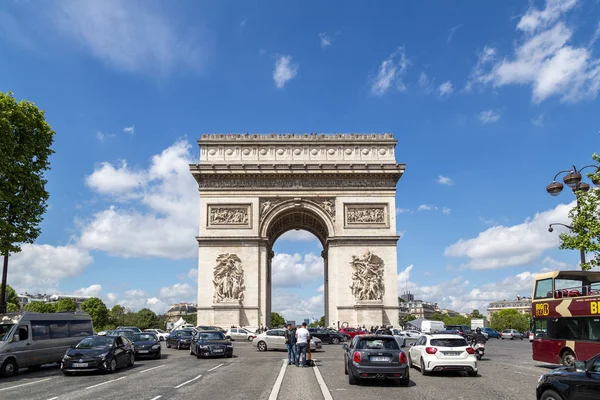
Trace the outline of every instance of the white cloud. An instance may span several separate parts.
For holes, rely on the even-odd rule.
[[[442,213],[445,215],[450,215],[451,213],[451,209],[447,207],[443,207],[442,209]]]
[[[453,180],[451,178],[441,175],[439,175],[437,181],[438,184],[446,185],[449,186],[454,184]]]
[[[575,46],[570,44],[574,31],[567,27],[563,20],[564,14],[575,6],[577,0],[547,0],[545,7],[542,11],[532,6],[519,21],[516,28],[523,34],[523,39],[517,43],[513,59],[505,58],[493,63],[491,59],[484,60],[480,59],[471,76],[468,87],[475,83],[492,85],[498,87],[514,84],[521,85],[531,85],[533,102],[538,103],[552,96],[560,96],[562,101],[574,102],[586,98],[596,98],[600,89],[600,59],[594,58],[589,48]]]
[[[318,320],[320,317],[324,315],[324,296],[322,293],[318,293],[312,296],[307,300],[302,296],[296,293],[286,291],[279,289],[274,289],[272,295],[272,310],[279,313],[281,315],[287,320],[295,320],[298,324],[306,318],[314,318]]]
[[[142,72],[154,75],[166,75],[183,67],[196,72],[203,66],[206,50],[204,44],[206,39],[191,31],[180,31],[181,24],[168,18],[170,14],[161,9],[155,4],[142,1],[127,1],[105,0],[103,1],[62,1],[54,4],[45,16],[53,22],[57,30],[69,39],[75,41],[94,56],[113,68],[129,72]],[[196,24],[195,29],[200,25]]]
[[[486,219],[482,217],[479,217],[479,220],[486,225],[497,225],[497,221],[496,221],[492,219]]]
[[[372,79],[371,94],[380,96],[386,93],[390,88],[394,87],[400,91],[405,91],[406,87],[402,80],[409,63],[403,48],[401,46],[385,60],[381,63],[376,76]]]
[[[123,130],[124,133],[133,135],[135,131],[135,126],[133,125],[130,127],[125,127]]]
[[[117,136],[114,134],[106,133],[100,132],[102,131],[97,131],[96,133],[96,137],[99,142],[103,142],[111,138]]]
[[[276,253],[272,261],[272,282],[274,287],[300,287],[305,283],[319,281],[323,279],[324,273],[324,269],[323,258],[313,253],[310,253],[302,255],[298,253],[292,254]]]
[[[410,209],[405,208],[401,208],[397,207],[396,210],[396,214],[400,214],[410,212]]]
[[[332,42],[333,39],[325,33],[324,32],[319,34],[320,44],[321,48],[325,49],[326,48],[330,46],[331,46]]]
[[[443,83],[439,86],[440,97],[447,97],[451,95],[453,93],[454,89],[452,84],[451,81],[447,81]]]
[[[486,110],[481,112],[479,115],[479,120],[484,124],[493,123],[497,122],[500,118],[500,114],[497,110],[489,109],[491,110]]]
[[[591,48],[596,42],[600,37],[600,20],[597,25],[596,31],[594,33],[588,45],[588,48]]]
[[[21,252],[10,255],[9,264],[8,283],[20,292],[26,291],[30,293],[37,292],[44,293],[59,292],[58,287],[60,280],[76,276],[82,273],[93,261],[93,257],[86,251],[74,246],[53,246],[45,244],[23,244]]]
[[[485,81],[484,77],[486,73],[486,70],[491,62],[497,59],[497,51],[494,47],[486,46],[478,53],[478,60],[476,65],[470,75],[467,83],[465,87],[465,91],[471,91],[474,85]]]
[[[317,237],[313,234],[305,230],[299,229],[301,230],[291,230],[286,232],[279,237],[278,240],[287,241],[318,241]]]
[[[273,73],[273,79],[277,88],[283,88],[288,81],[295,78],[297,75],[299,67],[298,64],[294,64],[292,61],[292,57],[288,55],[282,55],[278,57],[275,63],[275,67]]]
[[[187,283],[177,283],[173,285],[166,287],[162,287],[159,291],[158,298],[165,299],[174,300],[178,302],[187,301],[195,301],[197,298],[197,288]]]
[[[532,120],[532,124],[535,126],[539,127],[543,127],[544,125],[544,114],[540,114],[539,116],[533,119]]]
[[[454,35],[459,28],[463,26],[463,24],[458,24],[460,25],[457,25],[448,30],[447,44],[448,43],[450,43]]]
[[[434,209],[434,208],[437,209],[437,207],[431,205],[425,204],[421,204],[423,205],[419,205],[419,208],[418,206],[417,211],[430,211]]]
[[[125,257],[162,257],[176,259],[197,257],[197,244],[194,238],[198,233],[199,213],[199,203],[197,184],[189,172],[189,164],[195,162],[191,152],[191,145],[185,141],[178,141],[158,155],[153,156],[149,167],[142,171],[130,171],[124,161],[118,169],[106,162],[87,179],[88,186],[99,193],[118,200],[131,202],[131,208],[111,206],[94,214],[89,221],[83,221],[79,242],[84,248],[104,251],[110,254]]]
[[[102,289],[102,285],[98,284],[93,284],[93,285],[75,290],[73,294],[75,295],[84,296],[98,297],[101,295]]]
[[[193,269],[190,269],[187,275],[188,278],[194,280],[198,278],[198,270],[195,268],[191,268]]]
[[[470,260],[461,267],[478,270],[497,269],[506,267],[528,265],[535,261],[545,251],[552,248],[558,247],[559,242],[558,233],[548,233],[548,227],[550,223],[569,223],[568,212],[576,203],[561,204],[550,210],[538,213],[532,218],[527,218],[523,223],[509,227],[501,226],[494,226],[481,233],[475,238],[461,240],[445,248],[444,255],[448,257],[466,257]],[[561,228],[557,227],[556,232]]]
[[[429,78],[425,72],[421,72],[419,78],[418,82],[420,87],[424,90],[425,94],[431,94],[434,90],[433,81]]]

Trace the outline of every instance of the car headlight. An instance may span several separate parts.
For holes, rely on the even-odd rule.
[[[102,353],[97,356],[98,358],[105,359],[110,353],[110,351],[105,351],[107,352]]]
[[[152,346],[152,349],[159,349],[161,347],[160,344],[156,344]]]
[[[233,344],[229,343],[225,346],[228,348],[232,348],[233,346]]]
[[[209,349],[209,346],[205,345],[200,345],[198,346],[200,349],[207,350]]]

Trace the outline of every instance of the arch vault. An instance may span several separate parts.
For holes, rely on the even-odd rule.
[[[204,134],[198,142],[200,149],[200,162],[189,167],[199,186],[201,211],[199,236],[198,295],[198,323],[224,326],[270,326],[272,246],[278,237],[291,229],[304,229],[314,234],[322,244],[325,272],[325,322],[332,327],[342,323],[371,325],[394,324],[397,320],[398,307],[395,200],[396,186],[405,169],[404,164],[397,164],[395,158],[395,140],[391,134]]]

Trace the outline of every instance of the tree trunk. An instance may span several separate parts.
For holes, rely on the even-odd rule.
[[[7,297],[7,279],[8,261],[9,255],[7,251],[4,255],[2,278],[0,293],[0,313],[7,313],[7,301],[6,303]]]

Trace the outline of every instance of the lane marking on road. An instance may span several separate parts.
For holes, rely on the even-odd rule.
[[[202,375],[198,375],[198,376],[192,379],[182,383],[181,384],[174,387],[176,389],[180,388],[185,385],[195,381],[201,377],[202,377]]]
[[[161,398],[162,396],[163,395],[159,395],[155,397],[150,400],[157,400]]]
[[[97,387],[110,383],[118,381],[123,379],[127,377],[125,376],[122,377],[107,381],[94,385],[85,388],[87,391],[87,389],[91,389]]]
[[[316,378],[318,382],[323,396],[325,400],[333,400],[333,398],[321,374],[319,369],[316,364],[315,364],[313,368],[315,373]]]
[[[219,368],[225,364],[221,364],[219,365],[218,365],[208,370],[207,372],[210,372],[215,370]]]
[[[31,382],[20,384],[17,385],[4,388],[1,388],[0,391],[3,391],[17,388],[21,387],[35,384],[50,380],[51,378],[47,378],[43,379]]]
[[[160,365],[155,367],[150,368],[140,371],[139,372],[139,373],[143,373],[153,370],[164,367],[165,366],[167,365],[165,364]]]
[[[55,400],[59,398],[57,397],[54,397],[49,399],[47,400]]]
[[[287,359],[284,359],[283,363],[282,361],[282,366],[279,373],[269,397],[268,400],[277,400],[279,392],[280,391],[283,380],[287,366]]]

